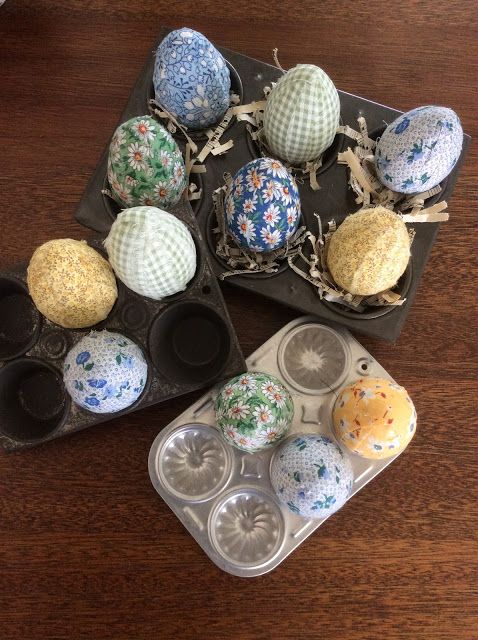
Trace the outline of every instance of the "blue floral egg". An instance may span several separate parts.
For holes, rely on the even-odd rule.
[[[148,366],[141,350],[136,344],[121,334],[104,330],[100,332],[92,332],[80,340],[67,354],[64,364],[64,382],[67,390],[75,403],[86,409],[95,413],[110,413],[120,411],[132,405],[142,394],[147,380]]]
[[[160,43],[156,53],[153,81],[156,100],[182,124],[192,129],[204,129],[218,121],[229,107],[230,101],[230,73],[224,58],[205,36],[189,28],[183,28],[172,32]]]
[[[256,252],[267,252],[281,248],[298,229],[301,208],[299,194],[295,181],[286,168],[280,161],[268,158],[258,158],[244,165],[235,175],[225,199],[226,228],[240,247]]]
[[[391,190],[407,194],[423,192],[433,188],[446,178],[453,169],[460,155],[463,142],[463,133],[459,118],[453,110],[438,106],[424,106],[412,110],[400,116],[387,127],[377,144],[375,152],[375,160],[377,175],[380,181]]]

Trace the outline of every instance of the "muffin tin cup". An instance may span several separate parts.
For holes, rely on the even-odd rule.
[[[270,467],[279,447],[251,454],[227,445],[215,423],[214,404],[220,388],[218,384],[159,433],[150,450],[148,466],[152,485],[213,562],[224,571],[241,577],[254,577],[272,570],[280,563],[330,516],[314,519],[308,519],[295,514],[276,498],[270,479]],[[367,376],[394,380],[367,351],[344,329],[322,325],[314,317],[304,316],[288,324],[264,344],[247,359],[248,370],[264,372],[281,379],[293,396],[295,414],[288,437],[293,438],[294,434],[317,433],[336,440],[332,425],[332,413],[335,401],[343,387]],[[380,460],[365,459],[340,446],[350,459],[354,476],[351,497],[391,463],[397,456]],[[346,517],[346,511],[337,517]]]
[[[0,277],[0,360],[9,360],[24,354],[37,340],[41,324],[41,317],[28,293],[28,289],[24,283],[14,277]]]

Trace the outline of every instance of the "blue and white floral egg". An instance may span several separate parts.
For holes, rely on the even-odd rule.
[[[230,74],[225,59],[204,35],[188,28],[183,28],[172,32],[162,40],[156,53],[153,82],[157,102],[173,115],[182,125],[198,130],[206,128],[220,119],[228,108],[230,103]]]
[[[142,394],[147,380],[148,366],[141,349],[129,339],[119,333],[106,331],[92,332],[80,340],[67,354],[64,364],[64,382],[67,390],[75,403],[86,409],[95,413],[111,413],[120,411],[132,405]]]
[[[337,511],[347,500],[351,493],[353,481],[353,470],[349,459],[333,441],[325,436],[314,434],[296,435],[284,442],[279,448],[271,462],[271,482],[278,497],[293,513],[308,518],[324,518]]]
[[[298,228],[301,209],[299,193],[294,179],[283,164],[277,160],[269,158],[258,158],[244,165],[235,175],[225,198],[226,229],[240,247],[256,252],[268,252],[283,247]]]
[[[391,190],[407,194],[424,192],[434,187],[447,177],[454,167],[460,155],[463,142],[463,132],[459,118],[453,110],[438,106],[422,106],[403,114],[388,125],[377,144],[375,152],[375,160],[377,175],[380,181]]]

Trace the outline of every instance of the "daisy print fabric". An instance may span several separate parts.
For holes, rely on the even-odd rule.
[[[168,131],[150,116],[140,116],[131,119],[119,126],[112,137],[109,150],[107,172],[108,180],[113,198],[121,207],[144,206],[156,206],[164,209],[175,205],[179,200],[187,184],[186,172],[183,158],[178,146]]]
[[[254,452],[276,445],[286,434],[292,421],[294,413],[293,401],[289,392],[279,380],[273,376],[263,373],[252,372],[244,374],[233,379],[223,386],[218,395],[215,403],[216,421],[226,441],[244,451]]]
[[[260,158],[247,163],[236,173],[226,195],[225,202],[226,227],[229,233],[241,248],[255,252],[269,252],[283,247],[298,228],[301,212],[299,193],[294,179],[280,161],[268,158]]]

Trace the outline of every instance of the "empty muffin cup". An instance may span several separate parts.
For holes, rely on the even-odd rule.
[[[63,384],[61,374],[53,367],[39,360],[28,358],[22,358],[5,365],[0,371],[0,432],[16,441],[23,442],[34,442],[46,438],[55,432],[64,424],[69,411],[70,401]]]
[[[0,281],[0,360],[7,360],[22,355],[32,347],[38,338],[41,320],[40,315],[28,293],[27,286],[14,278],[2,277]]]
[[[217,312],[210,307],[200,303],[184,301],[173,304],[157,316],[152,325],[149,335],[149,352],[154,365],[163,376],[174,383],[188,384],[203,383],[216,379],[224,369],[229,357],[231,340],[227,325]]]

